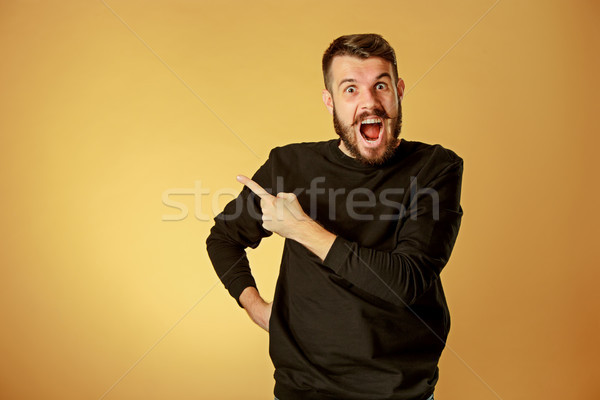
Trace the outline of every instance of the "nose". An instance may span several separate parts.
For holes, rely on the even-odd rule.
[[[374,89],[369,89],[371,90],[363,90],[361,94],[361,99],[360,106],[361,104],[361,109],[368,110],[375,108],[378,105],[379,101],[377,97],[377,95]]]

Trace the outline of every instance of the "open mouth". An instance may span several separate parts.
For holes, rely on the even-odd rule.
[[[375,143],[380,138],[382,131],[383,124],[381,118],[370,118],[362,121],[360,127],[360,132],[362,136],[367,143]]]

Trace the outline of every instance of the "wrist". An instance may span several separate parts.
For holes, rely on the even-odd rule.
[[[302,244],[311,234],[313,232],[320,226],[313,220],[309,218],[304,220],[297,220],[294,228],[289,238],[298,242]]]
[[[328,231],[317,222],[309,218],[308,220],[300,221],[300,228],[296,232],[293,239],[301,244],[319,257],[324,260],[336,237],[337,236]]]

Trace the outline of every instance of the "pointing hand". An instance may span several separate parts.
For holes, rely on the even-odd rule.
[[[312,220],[304,212],[294,193],[289,193],[281,192],[274,196],[269,193],[257,183],[245,176],[239,175],[236,179],[246,186],[255,194],[260,198],[260,204],[262,212],[263,227],[267,230],[278,234],[283,237],[293,239],[295,234],[299,231],[304,223]]]

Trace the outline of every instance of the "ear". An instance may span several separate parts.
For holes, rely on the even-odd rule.
[[[323,89],[322,94],[323,101],[330,114],[333,115],[333,111],[334,109],[332,97],[330,93],[327,89]]]
[[[404,81],[400,78],[399,77],[397,85],[397,89],[399,101],[402,101],[403,99],[405,89],[405,85]]]

